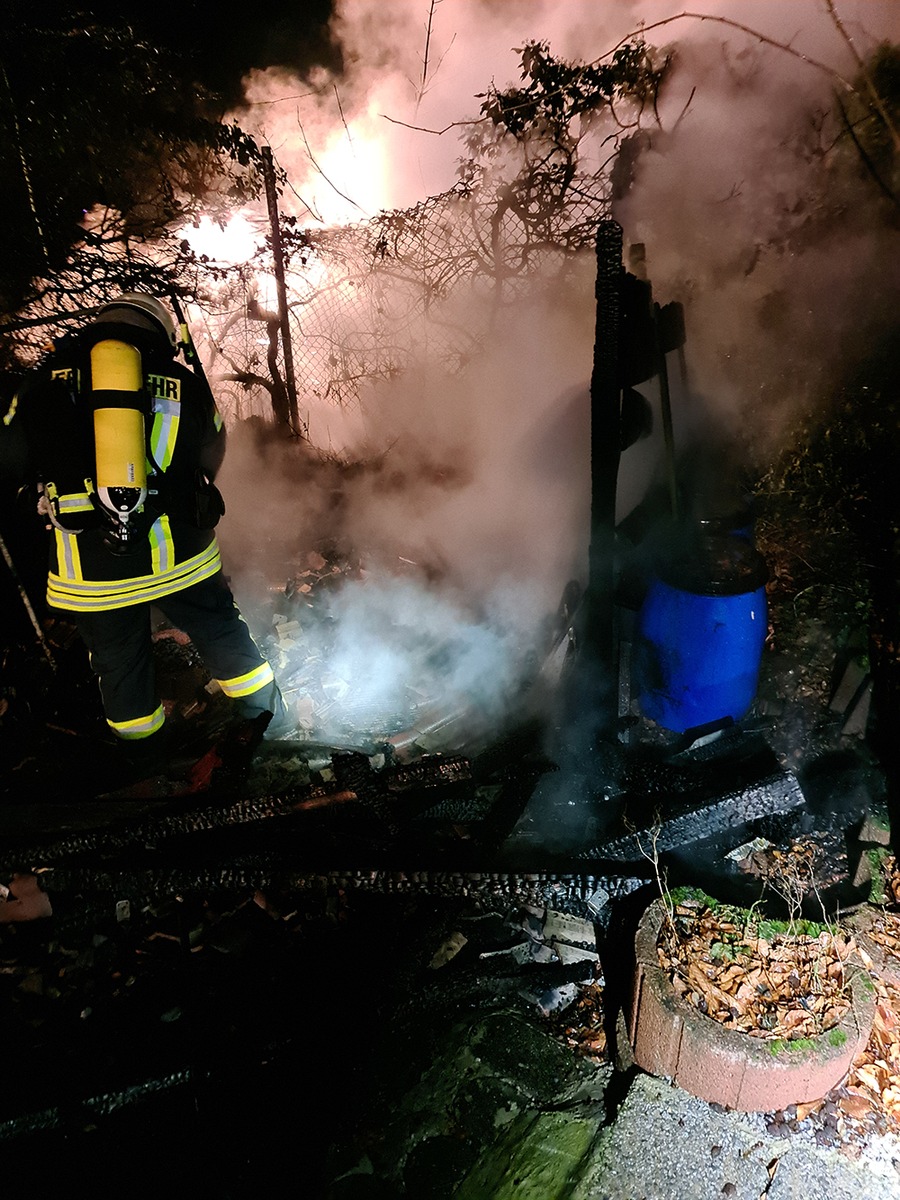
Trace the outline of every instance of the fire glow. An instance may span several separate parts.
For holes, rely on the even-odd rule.
[[[178,235],[189,244],[195,255],[207,258],[210,262],[234,265],[249,261],[264,238],[257,224],[252,221],[248,211],[236,212],[224,225],[203,214],[196,223],[183,227]]]

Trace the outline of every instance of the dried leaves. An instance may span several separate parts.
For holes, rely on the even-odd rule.
[[[794,1040],[832,1029],[848,1006],[844,982],[844,964],[855,942],[841,930],[820,930],[806,926],[782,933],[770,922],[750,920],[746,911],[721,906],[714,909],[695,901],[676,905],[673,922],[664,926],[659,948],[660,962],[669,973],[676,990],[704,1012],[728,1026],[761,1037]],[[900,989],[874,971],[874,965],[862,947],[858,950],[871,975],[876,997],[874,1023],[866,1048],[857,1056],[846,1080],[823,1099],[796,1106],[795,1118],[799,1123],[812,1115],[822,1128],[817,1136],[825,1144],[843,1143],[850,1134],[858,1138],[877,1132],[900,1133]],[[900,914],[882,912],[866,934],[881,945],[887,957],[900,960]]]
[[[605,1061],[607,1057],[607,1037],[604,1025],[603,990],[602,981],[596,981],[581,988],[579,997],[573,1006],[565,1012],[565,1017],[560,1024],[560,1032],[567,1044],[580,1054],[595,1062]]]
[[[793,1041],[810,1038],[835,1027],[849,1007],[844,963],[854,944],[840,934],[800,923],[788,928],[750,916],[746,911],[725,906],[710,907],[699,902],[688,901],[675,905],[673,922],[665,922],[658,947],[660,964],[667,971],[676,993],[727,1027],[757,1037]]]
[[[866,931],[866,936],[878,944],[888,953],[900,957],[900,914],[884,911],[879,913],[870,926]]]
[[[847,852],[843,833],[825,831],[812,836],[793,839],[788,846],[770,845],[755,849],[737,864],[743,872],[757,876],[763,880],[767,888],[783,900],[791,912],[799,912],[806,899],[826,890],[846,877],[848,870]]]
[[[875,1128],[900,1132],[900,988],[873,973],[876,1001],[873,1027],[866,1047],[855,1060],[845,1088],[846,1094],[838,1101],[842,1113],[849,1118]],[[873,930],[867,935],[881,941],[888,955],[900,956],[900,939],[886,933],[879,937],[879,930]],[[860,950],[865,964],[872,965],[864,951]],[[898,945],[892,946],[882,937],[888,937]],[[895,925],[900,918],[893,917]]]
[[[900,905],[900,870],[894,855],[887,855],[884,860],[883,864],[885,900],[888,904]]]

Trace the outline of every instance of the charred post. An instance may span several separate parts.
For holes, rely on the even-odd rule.
[[[599,710],[597,734],[599,738],[614,737],[618,714],[618,703],[614,592],[614,549],[617,483],[620,454],[621,381],[620,344],[623,233],[617,221],[602,220],[597,233],[596,330],[590,393],[591,419],[591,529],[589,553],[589,579],[586,600],[586,621],[583,636],[583,668],[596,675]]]

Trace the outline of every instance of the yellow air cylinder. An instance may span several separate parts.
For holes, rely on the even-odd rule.
[[[123,514],[135,511],[146,499],[146,470],[144,420],[139,404],[143,380],[141,355],[134,346],[118,340],[107,339],[97,343],[91,350],[92,390],[96,393],[117,393],[115,406],[96,407],[94,413],[94,430],[96,465],[95,485],[101,502],[112,511]]]

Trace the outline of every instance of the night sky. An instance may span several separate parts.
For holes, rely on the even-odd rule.
[[[261,20],[257,6],[247,5],[243,11],[204,0],[186,0],[176,6],[140,3],[135,0],[97,0],[79,7],[56,0],[41,0],[36,4],[22,4],[20,0],[13,0],[9,13],[20,7],[34,25],[82,10],[87,24],[92,16],[102,23],[117,24],[124,19],[161,49],[183,56],[188,70],[201,83],[222,95],[228,104],[236,103],[242,96],[241,79],[253,67],[283,66],[301,74],[315,65],[340,67],[340,55],[330,41],[327,25],[333,8],[330,0],[267,0]]]
[[[166,80],[178,114],[190,119],[192,89],[204,97],[194,114],[219,120],[243,101],[243,80],[254,68],[281,67],[300,78],[317,65],[340,73],[341,56],[329,39],[330,0],[274,0],[266,5],[264,19],[250,6],[224,17],[225,8],[202,0],[188,0],[177,7],[145,4],[130,0],[88,0],[82,7],[57,0],[7,0],[0,27],[0,172],[6,204],[6,238],[20,250],[0,267],[0,305],[13,310],[27,290],[28,280],[49,263],[58,268],[67,254],[82,213],[98,203],[130,211],[143,184],[135,173],[142,127],[157,130],[168,121],[165,94],[153,92],[152,81]],[[40,234],[35,234],[34,202],[42,219]],[[135,62],[137,89],[128,83]],[[145,60],[147,90],[141,90]],[[23,154],[30,176],[23,177]],[[128,46],[136,47],[130,66]]]

